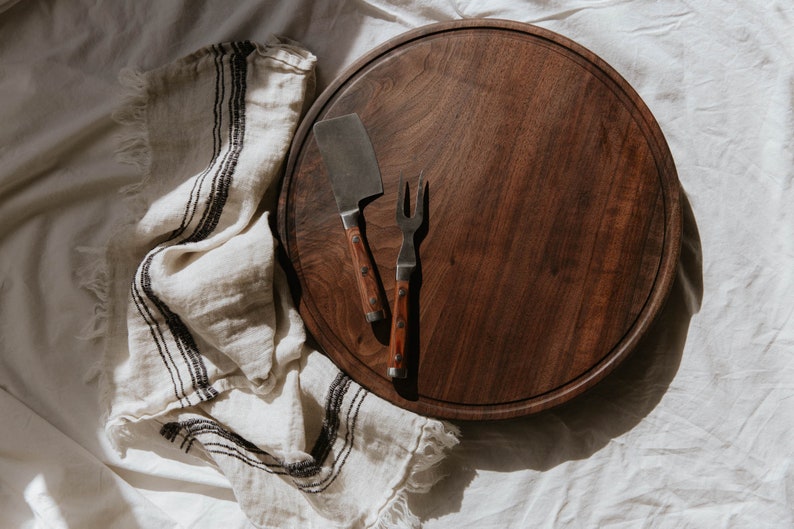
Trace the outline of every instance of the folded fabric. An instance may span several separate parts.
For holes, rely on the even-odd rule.
[[[277,243],[270,230],[269,218],[275,208],[277,183],[288,147],[313,86],[314,56],[286,39],[274,39],[266,45],[240,42],[212,45],[178,61],[149,72],[124,71],[120,77],[130,93],[117,118],[128,130],[120,153],[141,170],[141,183],[125,191],[131,212],[129,221],[108,244],[105,295],[108,344],[102,378],[107,434],[122,453],[129,446],[155,449],[157,444],[169,444],[217,466],[228,477],[240,505],[254,524],[260,527],[413,527],[419,522],[407,509],[406,493],[427,490],[437,478],[433,467],[458,440],[454,426],[404,411],[372,395],[340,371],[324,356],[305,345],[305,332],[276,259]]]

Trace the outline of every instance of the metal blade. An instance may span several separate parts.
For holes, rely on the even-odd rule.
[[[312,127],[320,152],[328,170],[333,191],[345,228],[356,225],[360,201],[371,196],[384,193],[379,167],[372,144],[364,126],[357,114],[350,114],[318,122]]]

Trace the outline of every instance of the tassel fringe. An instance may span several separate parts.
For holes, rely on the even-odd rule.
[[[419,518],[411,512],[407,502],[407,494],[418,493],[427,493],[444,475],[439,468],[439,464],[444,458],[448,450],[459,443],[460,430],[455,426],[446,422],[428,419],[423,429],[419,445],[409,466],[411,470],[402,487],[383,509],[376,524],[374,529],[418,529],[421,525]]]
[[[113,119],[118,123],[123,126],[124,130],[118,139],[116,156],[120,162],[133,165],[142,177],[141,181],[131,186],[133,190],[142,186],[149,175],[151,163],[151,159],[147,125],[147,105],[149,98],[149,86],[146,76],[142,72],[131,69],[124,69],[119,74],[119,81],[126,93],[121,106],[113,115]]]
[[[109,274],[105,248],[93,247],[78,247],[76,250],[80,261],[76,270],[78,285],[92,294],[96,301],[94,311],[94,318],[85,325],[78,335],[78,339],[90,341],[106,335],[108,322]],[[94,374],[89,378],[94,378]]]
[[[111,116],[122,127],[117,140],[116,160],[134,167],[136,182],[121,188],[119,192],[123,198],[127,212],[104,247],[82,247],[77,249],[81,263],[77,271],[78,284],[95,297],[94,318],[86,324],[79,335],[79,339],[94,340],[108,336],[112,319],[111,302],[114,269],[108,259],[108,253],[112,245],[120,244],[118,235],[123,234],[140,214],[144,203],[140,193],[149,179],[151,163],[151,158],[147,124],[147,111],[150,95],[149,83],[145,73],[131,69],[124,69],[119,74],[118,79],[123,91],[118,109]],[[103,358],[88,370],[85,378],[87,382],[98,378],[102,405],[108,405],[113,388],[106,363],[109,355],[108,350],[113,344],[106,343]],[[107,420],[110,410],[104,408],[102,420],[112,446],[122,455],[130,437],[123,422],[108,424]]]

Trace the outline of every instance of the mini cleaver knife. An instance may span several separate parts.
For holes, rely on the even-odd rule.
[[[375,322],[385,318],[384,304],[376,273],[369,255],[368,249],[358,226],[360,211],[359,203],[366,198],[383,193],[381,175],[372,144],[364,126],[357,114],[350,114],[317,122],[312,128],[322,157],[328,170],[329,177],[347,238],[356,272],[357,283],[360,294],[362,307],[367,321]]]

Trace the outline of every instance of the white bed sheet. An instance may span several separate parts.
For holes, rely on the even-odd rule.
[[[462,423],[462,441],[443,464],[449,476],[410,504],[427,528],[578,527],[794,527],[794,479],[792,437],[794,426],[794,151],[794,9],[790,2],[601,1],[306,0],[218,2],[160,1],[116,2],[0,1],[0,518],[1,527],[249,527],[222,474],[174,450],[162,453],[132,451],[122,460],[109,446],[102,427],[95,368],[102,352],[102,336],[90,338],[97,304],[79,270],[97,254],[122,210],[118,189],[136,180],[134,170],[115,161],[117,127],[110,115],[120,101],[116,75],[126,65],[150,70],[211,43],[243,39],[263,41],[275,33],[301,42],[318,57],[318,89],[322,89],[348,64],[374,46],[406,30],[436,21],[483,16],[533,23],[569,37],[600,55],[631,83],[657,118],[670,146],[685,194],[685,238],[678,278],[661,319],[636,353],[615,373],[583,398],[542,415],[496,423]]]

